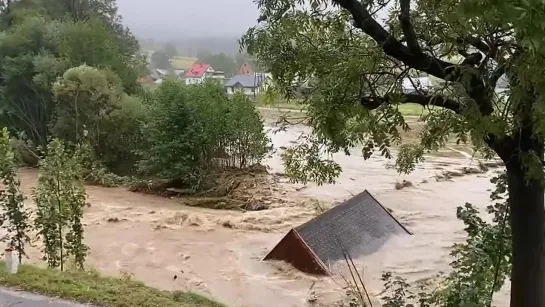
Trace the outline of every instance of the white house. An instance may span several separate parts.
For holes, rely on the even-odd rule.
[[[203,83],[207,78],[211,78],[213,74],[214,70],[209,64],[197,63],[185,71],[184,75],[185,85],[198,84]]]
[[[254,95],[254,96],[258,95],[263,92],[270,80],[270,78],[267,74],[261,73],[254,73],[250,75],[236,75],[226,82],[224,86],[226,90],[227,94],[231,95],[238,91],[239,91],[249,96]]]
[[[222,85],[225,78],[224,72],[214,70],[210,64],[200,63],[195,63],[188,69],[184,71],[183,78],[186,85],[197,84],[203,83],[206,79],[210,79],[215,80]]]

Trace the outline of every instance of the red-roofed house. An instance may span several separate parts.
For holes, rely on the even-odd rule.
[[[247,75],[249,76],[254,74],[254,72],[250,65],[246,63],[244,63],[240,68],[237,74],[238,75]]]
[[[186,85],[194,84],[198,84],[202,83],[206,79],[212,77],[215,71],[209,64],[201,63],[195,63],[190,68],[185,71],[184,78]]]

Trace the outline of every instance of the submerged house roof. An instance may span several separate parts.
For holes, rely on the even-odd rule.
[[[264,81],[265,81],[267,77],[265,74],[259,73],[255,73],[257,74],[247,75],[237,75],[231,78],[230,80],[226,82],[225,87],[232,87],[237,85],[235,84],[240,84],[241,87],[248,88],[253,88],[261,86]]]
[[[371,254],[380,248],[391,235],[410,234],[410,232],[392,216],[386,208],[366,190],[341,204],[325,212],[321,215],[298,227],[295,228],[321,260],[325,263],[332,261],[339,260],[344,258],[342,247],[354,257]]]
[[[393,236],[411,234],[385,207],[366,190],[359,194],[302,225],[291,230],[267,255],[263,260],[282,260],[292,264],[301,271],[313,274],[327,275],[331,264],[339,260],[343,260],[347,254],[354,258],[371,254],[375,252]]]

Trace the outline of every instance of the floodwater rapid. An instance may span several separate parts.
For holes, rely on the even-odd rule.
[[[264,162],[269,168],[272,183],[255,189],[270,206],[269,210],[246,212],[206,209],[182,205],[180,199],[134,193],[122,188],[87,187],[89,205],[85,210],[85,242],[90,246],[89,265],[106,274],[116,275],[129,274],[151,286],[169,290],[192,290],[211,297],[232,306],[261,307],[305,307],[311,293],[317,297],[316,305],[331,306],[345,293],[342,268],[334,276],[319,278],[302,274],[284,264],[260,261],[266,254],[290,229],[307,221],[316,215],[317,206],[331,206],[367,189],[406,227],[414,234],[395,238],[387,242],[377,253],[355,261],[363,272],[364,280],[372,296],[379,296],[382,289],[381,273],[388,270],[411,281],[421,281],[449,270],[451,244],[464,240],[463,224],[456,218],[456,208],[468,202],[484,209],[489,203],[490,178],[498,169],[491,169],[486,173],[452,177],[447,180],[439,180],[436,175],[445,171],[476,166],[476,162],[463,155],[454,158],[431,156],[411,174],[402,176],[389,166],[393,162],[377,156],[365,161],[356,148],[349,157],[339,153],[333,157],[344,169],[336,184],[323,186],[292,184],[285,177],[280,154],[284,148],[292,145],[301,133],[308,132],[307,128],[296,126],[282,132],[270,133],[276,152]],[[37,170],[22,169],[20,174],[24,190],[29,197],[37,178]],[[498,306],[508,303],[506,290],[496,295]],[[35,248],[30,254],[32,263],[41,263],[39,250]],[[395,184],[404,180],[413,184],[402,189],[396,189]]]

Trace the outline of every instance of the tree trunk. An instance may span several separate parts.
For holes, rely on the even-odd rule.
[[[540,182],[534,180],[526,181],[522,164],[519,156],[515,155],[506,163],[511,217],[512,237],[512,256],[511,295],[510,307],[545,307],[545,222],[544,189]],[[543,152],[541,149],[535,152]]]

